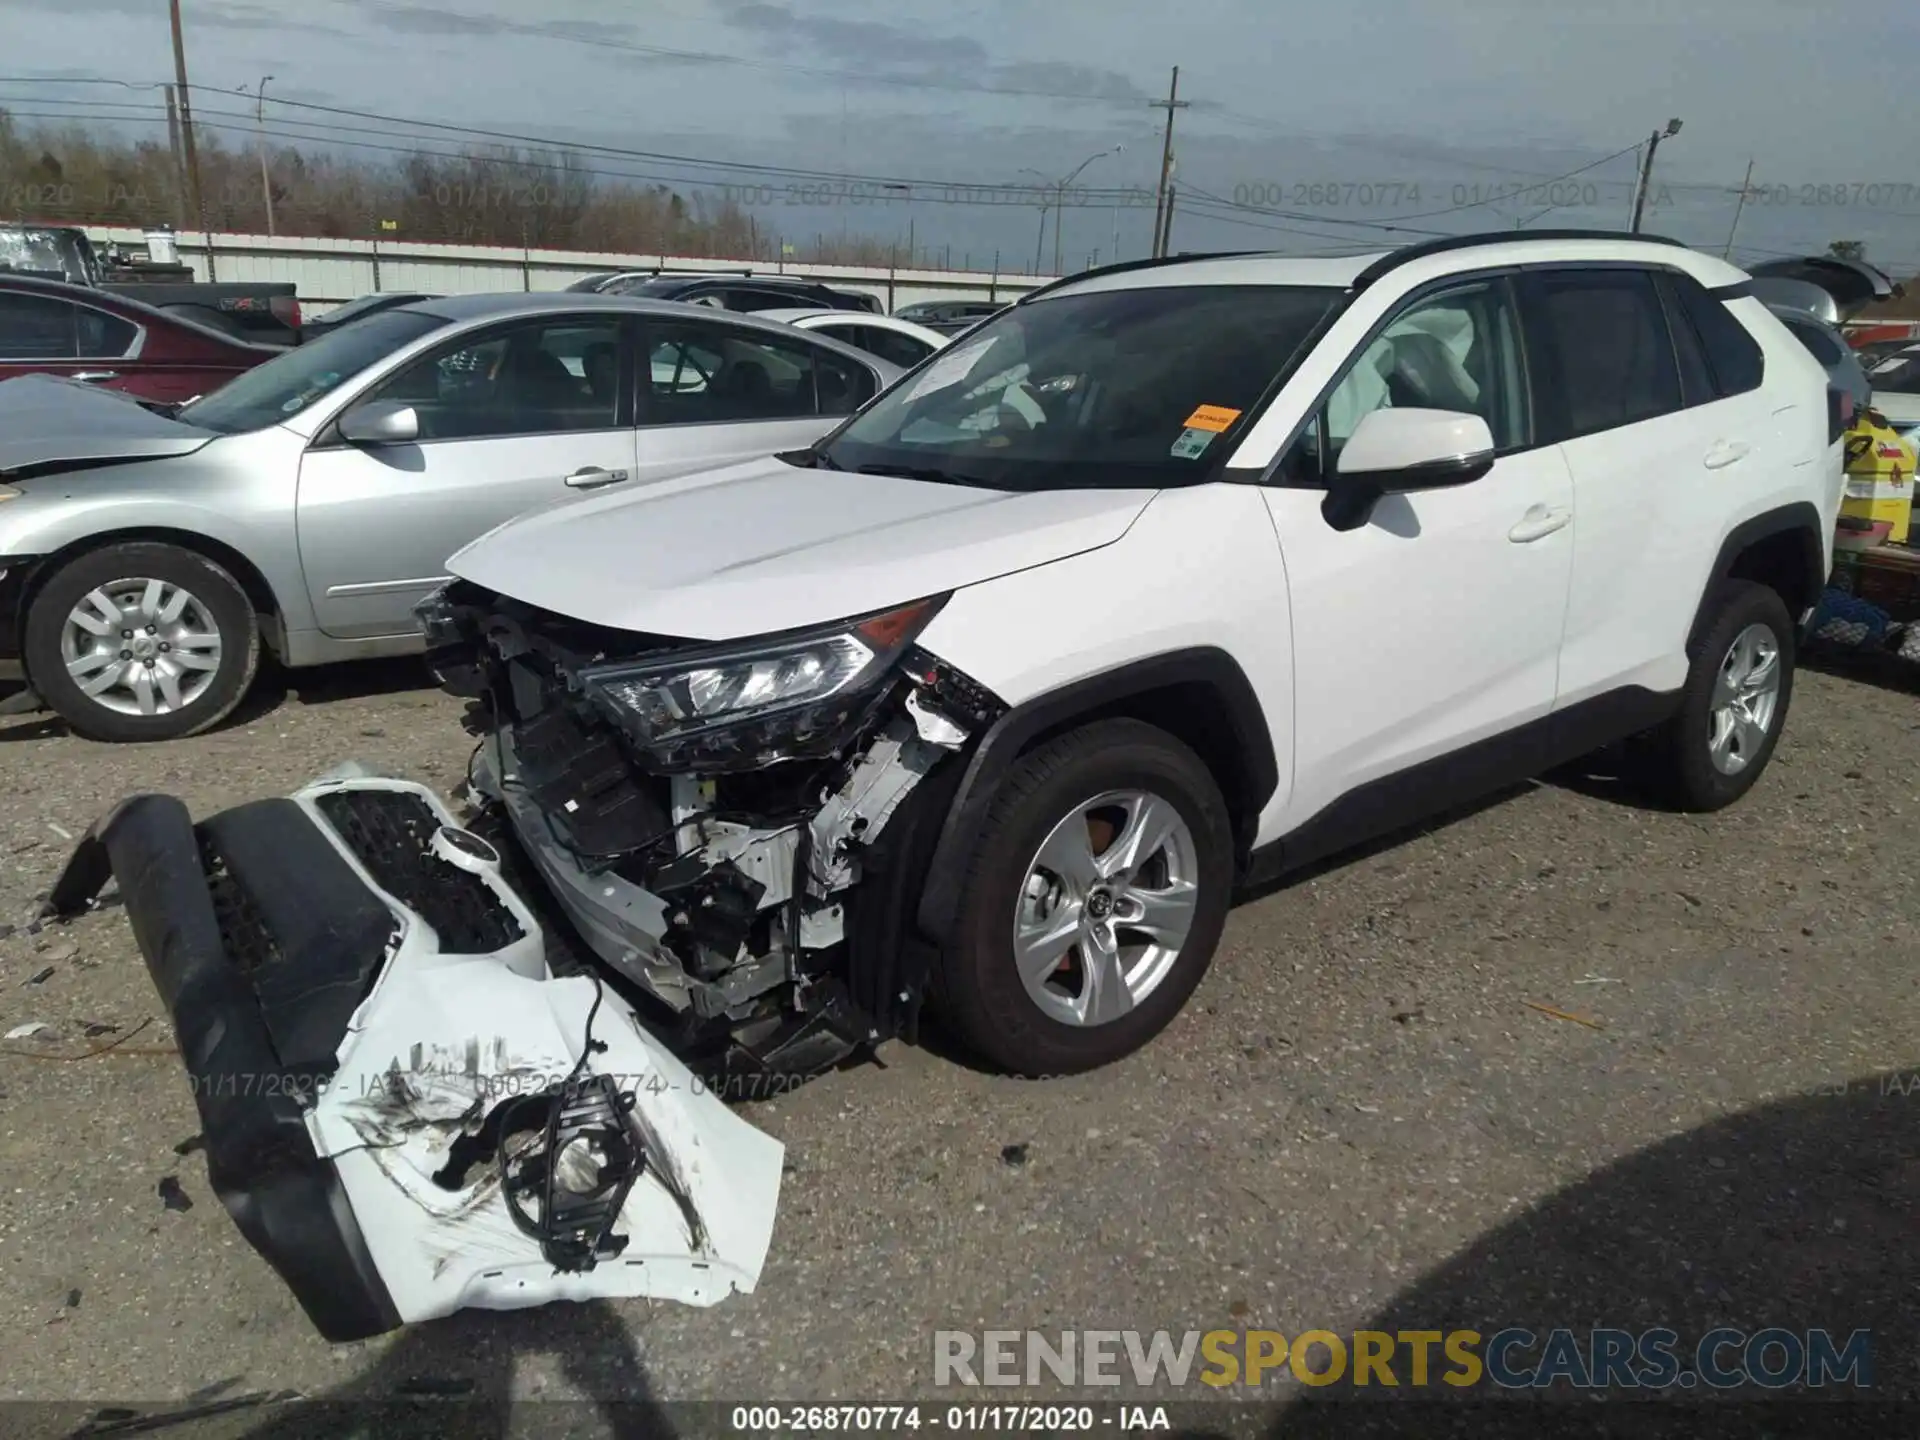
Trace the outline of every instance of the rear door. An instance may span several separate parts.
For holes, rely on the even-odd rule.
[[[811,341],[798,329],[789,337],[702,318],[666,321],[650,318],[644,324],[646,362],[641,365],[636,466],[640,481],[665,479],[695,469],[808,446],[878,391],[878,374],[861,363]]]
[[[628,481],[635,469],[630,318],[599,311],[514,321],[461,335],[358,398],[409,402],[421,421],[418,442],[376,446],[348,445],[330,425],[307,451],[301,466],[298,503],[299,543],[308,588],[322,631],[342,638],[400,634],[413,628],[412,606],[446,579],[445,561],[471,540],[528,509]]]
[[[0,291],[0,378],[29,373],[57,374],[156,399],[186,399],[186,395],[155,394],[144,384],[136,360],[143,336],[140,327],[125,319],[60,296],[16,291]]]
[[[1574,562],[1555,708],[1634,688],[1669,693],[1686,679],[1685,641],[1736,494],[1778,464],[1780,436],[1761,382],[1765,365],[1760,347],[1719,301],[1688,277],[1634,266],[1548,267],[1525,276],[1523,294],[1544,419],[1559,438],[1573,477],[1576,513]]]

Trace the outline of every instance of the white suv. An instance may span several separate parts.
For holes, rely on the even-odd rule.
[[[1623,738],[1676,805],[1710,811],[1741,797],[1768,764],[1790,701],[1796,640],[1825,580],[1841,491],[1841,402],[1821,368],[1727,264],[1669,241],[1561,232],[1454,239],[1359,258],[1197,257],[1116,266],[1045,286],[923,364],[810,449],[710,470],[512,520],[452,558],[454,582],[421,609],[437,674],[473,702],[473,784],[602,965],[660,1004],[665,1032],[774,1072],[811,1070],[879,1037],[915,1035],[923,1001],[987,1060],[1029,1075],[1078,1071],[1122,1057],[1165,1027],[1203,977],[1236,891]]]
[[[330,1339],[349,1340],[465,1306],[650,1293],[703,1305],[756,1281],[772,1230],[781,1152],[692,1083],[717,1073],[753,1094],[916,1026],[924,999],[983,1057],[1029,1075],[1083,1070],[1125,1055],[1165,1027],[1203,977],[1236,889],[1628,736],[1677,804],[1706,811],[1738,798],[1766,767],[1789,705],[1797,629],[1823,584],[1841,491],[1840,405],[1818,363],[1719,260],[1644,238],[1541,236],[1444,242],[1361,260],[1213,257],[1110,268],[1040,290],[928,360],[816,446],[522,517],[465,549],[422,616],[442,682],[474,699],[472,788],[491,820],[466,825],[421,786],[348,772],[195,822],[170,796],[134,797],[88,833],[48,901],[54,915],[80,911],[112,874],[192,1070],[214,1188]],[[580,976],[550,962],[536,908],[546,890],[598,959]],[[510,830],[537,881],[515,892],[516,852],[473,830]]]

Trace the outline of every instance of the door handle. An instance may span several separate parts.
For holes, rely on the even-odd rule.
[[[568,487],[583,490],[589,490],[623,482],[629,478],[627,470],[610,470],[596,466],[588,466],[580,469],[567,476],[564,482]]]
[[[1750,451],[1750,446],[1744,442],[1732,441],[1722,441],[1715,444],[1703,458],[1704,465],[1710,469],[1721,469],[1736,463],[1745,457]]]
[[[1530,543],[1546,537],[1565,527],[1572,519],[1572,509],[1549,508],[1543,505],[1535,505],[1530,507],[1521,520],[1509,530],[1509,539],[1516,543]]]
[[[100,370],[96,371],[83,371],[73,373],[70,378],[80,382],[98,382],[111,380],[119,378],[119,372],[110,370]]]

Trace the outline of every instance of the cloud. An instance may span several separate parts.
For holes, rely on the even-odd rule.
[[[937,81],[943,90],[969,89],[1042,95],[1054,94],[1124,100],[1145,100],[1147,94],[1129,77],[1117,71],[1069,62],[1041,61],[997,62],[982,42],[966,35],[934,33],[922,25],[902,26],[884,22],[803,15],[790,5],[769,0],[716,0],[722,19],[732,28],[786,47],[801,46],[831,69],[851,72],[881,83]]]

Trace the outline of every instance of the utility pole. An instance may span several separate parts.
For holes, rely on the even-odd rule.
[[[164,87],[170,151],[172,161],[174,182],[176,189],[175,226],[178,231],[189,229],[188,188],[183,156],[175,85],[168,83]]]
[[[1162,232],[1158,239],[1158,246],[1155,252],[1156,256],[1163,258],[1171,253],[1171,237],[1177,188],[1169,178],[1166,191]]]
[[[266,215],[267,231],[270,238],[276,235],[276,229],[271,186],[264,131],[264,94],[266,84],[275,77],[269,75],[261,78],[256,95],[256,141]]]
[[[205,239],[209,281],[215,278],[216,267],[211,236],[207,229],[194,134],[182,27],[181,0],[170,0],[170,18],[176,74],[176,88],[180,130],[188,180],[190,208]]]
[[[1730,259],[1745,202],[1750,192],[1754,161],[1750,159],[1740,190],[1737,204],[1726,245],[1723,251],[1723,258]]]
[[[1637,186],[1630,228],[1631,233],[1639,233],[1649,190],[1654,158],[1661,140],[1677,135],[1682,125],[1681,119],[1675,118],[1669,120],[1664,130],[1653,132],[1643,159]]]
[[[1188,107],[1190,102],[1180,101],[1177,97],[1179,69],[1177,65],[1173,69],[1168,100],[1148,102],[1152,108],[1163,108],[1167,111],[1163,147],[1163,157],[1156,199],[1156,211],[1154,225],[1154,247],[1151,253],[1154,258],[1161,256],[1160,237],[1166,228],[1166,220],[1170,196],[1169,190],[1172,168],[1172,139],[1175,110]]]

